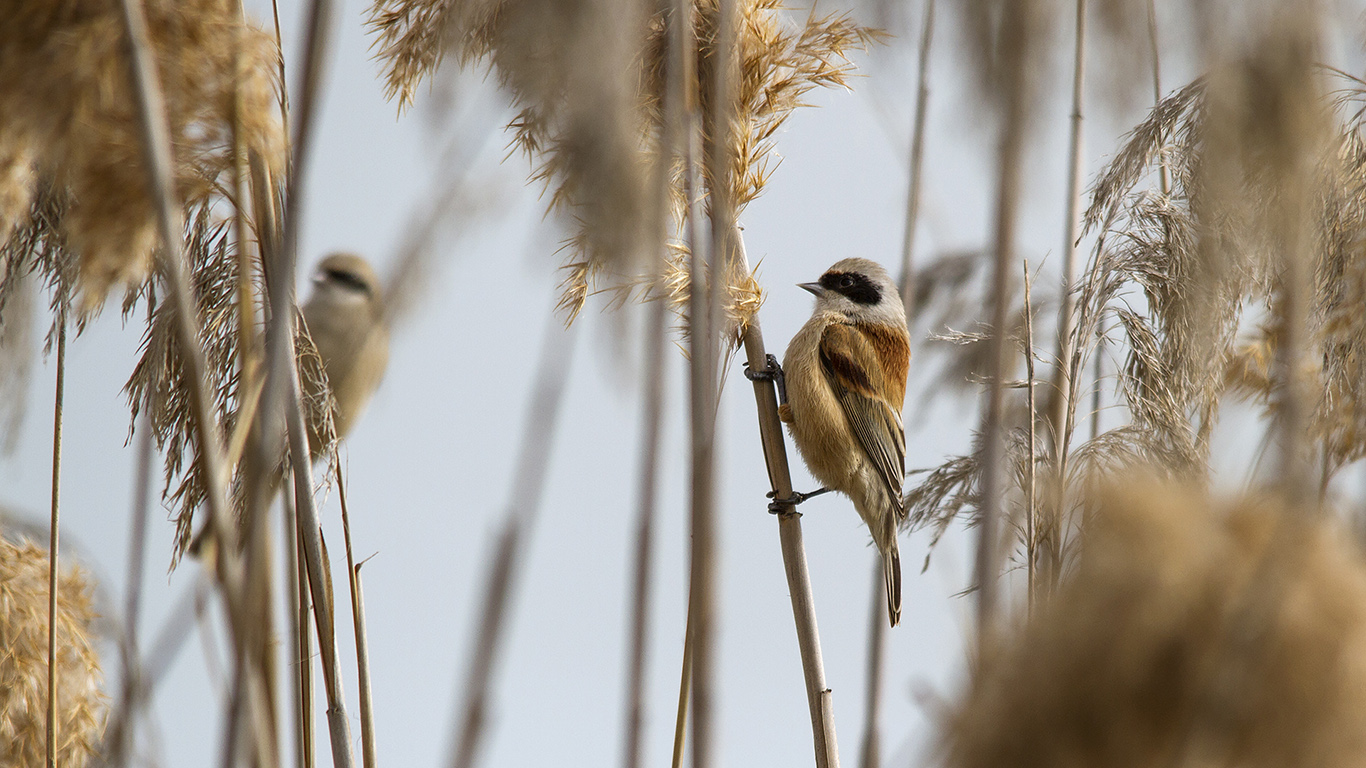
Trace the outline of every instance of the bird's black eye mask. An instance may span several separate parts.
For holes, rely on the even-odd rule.
[[[325,270],[328,277],[335,282],[357,292],[369,293],[370,289],[367,283],[359,276],[352,272],[341,269],[332,268]]]
[[[826,289],[840,293],[856,303],[866,305],[876,305],[881,301],[882,295],[880,289],[865,275],[855,272],[843,272],[829,271],[820,278],[819,284]]]

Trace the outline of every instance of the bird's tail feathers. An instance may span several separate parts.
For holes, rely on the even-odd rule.
[[[884,578],[887,600],[888,614],[892,628],[897,626],[900,620],[902,596],[902,573],[898,546],[894,537],[890,546],[883,554]]]

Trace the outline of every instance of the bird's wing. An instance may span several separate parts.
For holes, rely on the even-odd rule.
[[[894,388],[889,381],[878,351],[865,334],[852,325],[836,323],[829,326],[823,334],[820,345],[820,359],[824,373],[839,401],[858,442],[874,464],[900,511],[904,471],[905,443],[903,424],[898,410],[889,403],[888,393]]]

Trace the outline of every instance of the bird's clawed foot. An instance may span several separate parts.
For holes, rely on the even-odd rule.
[[[762,370],[753,370],[746,362],[744,374],[749,380],[756,382],[774,382],[776,386],[780,405],[787,403],[787,397],[784,372],[776,356],[772,354],[766,354],[766,367]]]
[[[809,499],[831,491],[827,486],[814,491],[805,493],[793,491],[792,495],[782,499],[776,499],[776,491],[771,491],[766,494],[766,497],[774,500],[768,505],[768,509],[771,514],[796,513],[796,506]]]

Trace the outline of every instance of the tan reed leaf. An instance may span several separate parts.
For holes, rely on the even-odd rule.
[[[1057,594],[980,660],[961,698],[946,713],[943,736],[945,764],[954,768],[985,766],[1111,766],[1351,766],[1366,758],[1366,727],[1358,717],[1366,698],[1366,565],[1348,533],[1332,521],[1255,496],[1220,505],[1198,491],[1154,481],[1132,483],[1089,495],[1090,516],[1076,565],[1068,572]]]
[[[49,561],[46,550],[26,541],[16,544],[0,535],[0,764],[11,766],[42,766],[46,755],[48,592]],[[78,569],[66,568],[60,576],[56,615],[58,735],[57,754],[58,765],[81,768],[94,756],[106,721],[107,701],[101,689],[102,675],[94,625],[96,620],[88,577]]]
[[[58,224],[67,247],[80,256],[79,285],[83,314],[99,308],[113,283],[139,284],[147,274],[155,241],[153,211],[148,197],[122,24],[117,6],[97,0],[15,0],[0,7],[0,112],[6,116],[0,134],[0,244],[28,218],[30,204],[48,184],[70,198]],[[241,20],[236,3],[229,0],[152,0],[146,8],[167,103],[176,154],[178,193],[188,208],[209,198],[229,164],[235,100],[242,144],[277,168],[282,167],[284,140],[278,117],[277,51],[272,36]]]

